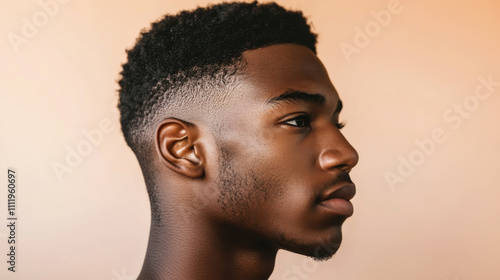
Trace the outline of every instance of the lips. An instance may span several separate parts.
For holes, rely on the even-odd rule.
[[[354,210],[351,202],[350,201],[354,196],[356,192],[355,185],[353,184],[346,184],[338,188],[335,188],[325,193],[325,195],[319,200],[318,204],[334,214],[348,217],[352,215]]]
[[[355,196],[356,190],[355,185],[351,183],[349,183],[339,187],[335,188],[327,192],[325,196],[320,200],[326,200],[334,198],[340,198],[345,200],[349,200],[353,198]]]

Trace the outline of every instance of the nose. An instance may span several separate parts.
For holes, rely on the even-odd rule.
[[[359,156],[357,152],[337,128],[334,128],[323,134],[321,141],[322,144],[319,159],[319,164],[322,169],[326,171],[330,171],[334,169],[339,169],[343,171],[349,171],[357,164],[359,160]]]

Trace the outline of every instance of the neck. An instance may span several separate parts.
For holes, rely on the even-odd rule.
[[[194,280],[201,279],[207,280],[212,279],[243,279],[261,280],[268,279],[274,268],[277,249],[261,239],[243,231],[211,222],[199,216],[183,219],[178,212],[173,214],[162,224],[152,221],[148,246],[144,264],[138,280],[159,279],[190,279]]]

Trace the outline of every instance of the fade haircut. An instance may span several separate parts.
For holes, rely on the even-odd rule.
[[[244,71],[246,65],[241,53],[245,51],[277,44],[293,43],[305,46],[316,53],[316,34],[312,32],[307,20],[300,11],[289,11],[275,3],[260,4],[256,1],[251,3],[234,2],[218,4],[179,13],[175,15],[167,15],[152,24],[149,30],[143,30],[136,42],[135,46],[127,51],[127,62],[122,65],[121,77],[119,81],[119,105],[121,126],[126,142],[134,152],[142,168],[151,202],[152,212],[156,212],[158,205],[150,158],[154,149],[154,137],[157,126],[167,117],[175,117],[176,112],[184,110],[203,110],[210,107],[211,103],[223,102],[226,95],[231,93],[227,86],[234,82],[235,75]],[[202,113],[210,114],[214,111],[208,110]]]

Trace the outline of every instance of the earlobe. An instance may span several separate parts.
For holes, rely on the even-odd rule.
[[[162,162],[169,168],[174,171],[187,177],[196,178],[204,175],[204,168],[203,161],[199,153],[201,149],[197,148],[198,132],[196,126],[177,119],[170,118],[163,121],[158,127],[156,133],[156,151]]]

